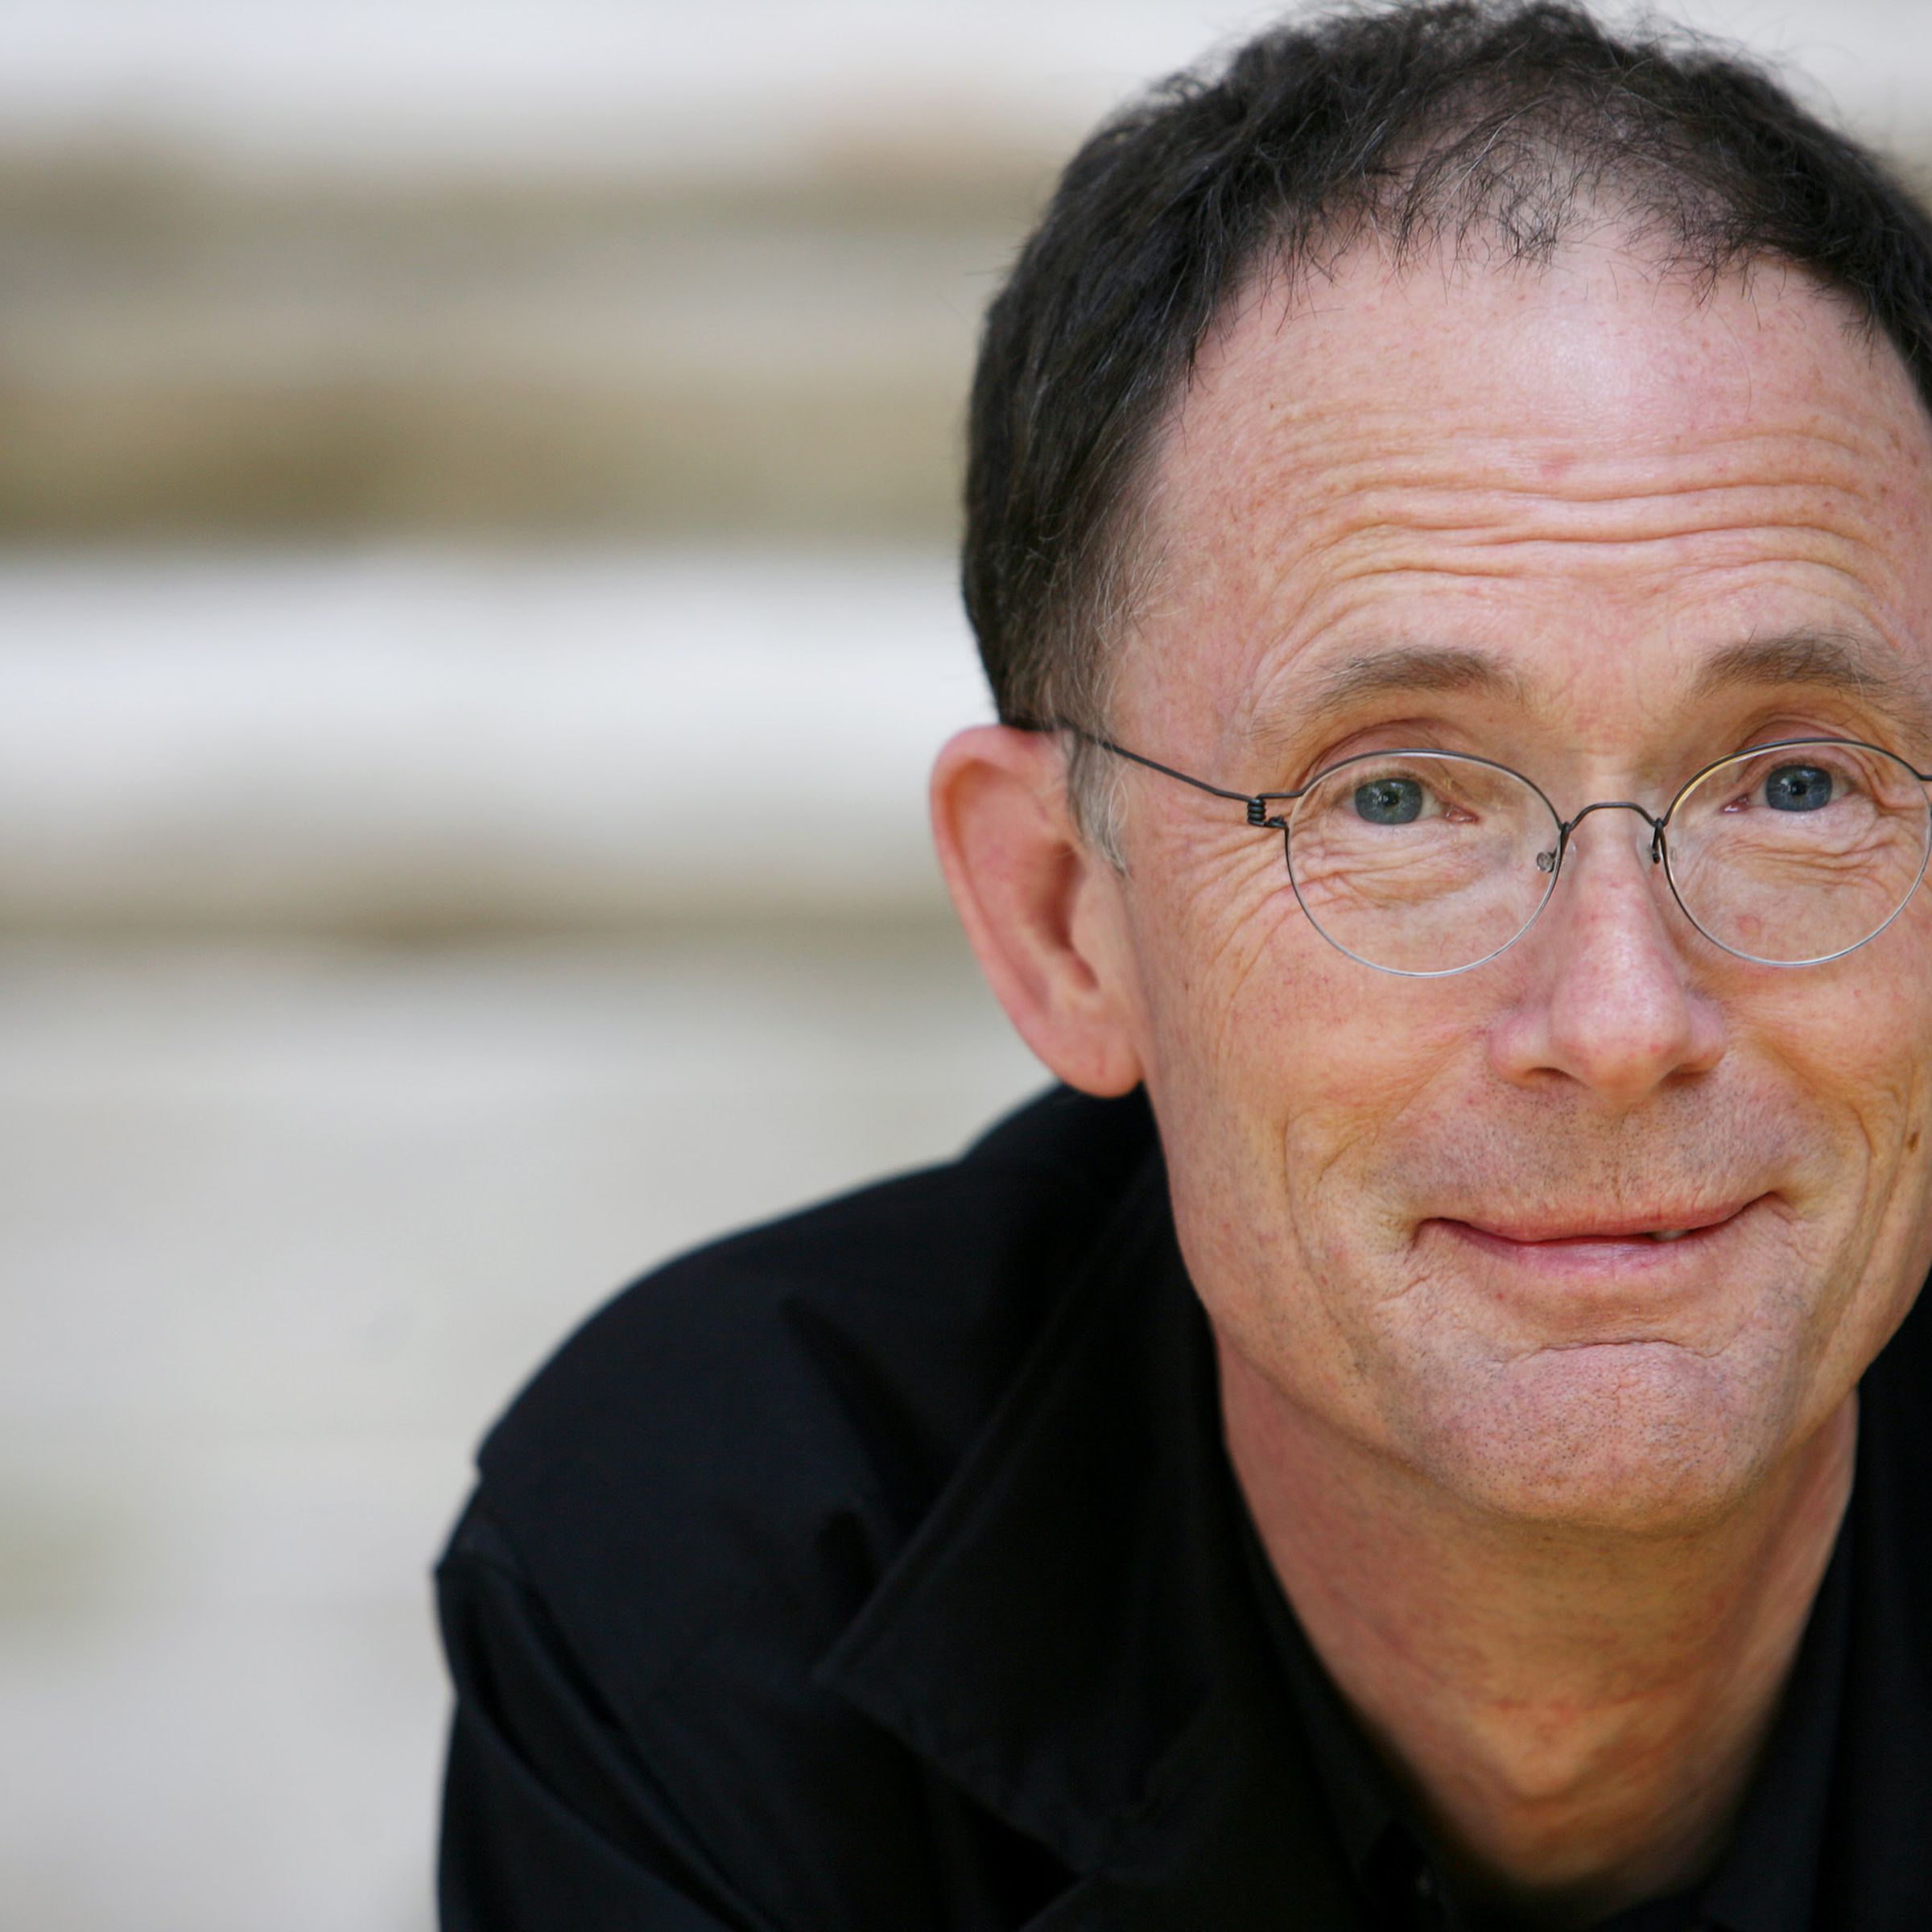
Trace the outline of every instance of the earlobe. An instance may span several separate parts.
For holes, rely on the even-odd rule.
[[[1049,735],[993,724],[963,730],[943,747],[934,770],[931,797],[935,845],[953,901],[987,979],[1016,1029],[1046,1067],[1067,1084],[1096,1096],[1125,1093],[1141,1081],[1142,1067],[1133,1042],[1117,874],[1080,841],[1067,810],[1059,745]]]

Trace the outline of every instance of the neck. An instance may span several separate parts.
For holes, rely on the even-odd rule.
[[[1587,1924],[1626,1905],[1694,1884],[1715,1864],[1765,1743],[1848,1497],[1856,1433],[1854,1397],[1723,1520],[1678,1536],[1564,1533],[1482,1517],[1389,1459],[1335,1438],[1288,1403],[1224,1342],[1220,1349],[1224,1425],[1232,1464],[1271,1563],[1315,1649],[1374,1744],[1413,1795],[1453,1872],[1501,1912],[1552,1927]]]

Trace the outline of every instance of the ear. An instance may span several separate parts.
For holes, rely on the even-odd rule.
[[[1049,1069],[1072,1087],[1100,1096],[1125,1093],[1140,1083],[1143,1069],[1133,1039],[1129,963],[1118,873],[1080,840],[1067,810],[1062,748],[1052,735],[990,724],[956,734],[941,751],[932,778],[931,804],[935,844],[952,898],[985,974],[1018,1031]]]

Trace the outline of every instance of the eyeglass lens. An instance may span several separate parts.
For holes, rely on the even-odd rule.
[[[1296,802],[1287,816],[1287,858],[1294,889],[1310,919],[1332,943],[1369,965],[1413,975],[1457,971],[1492,956],[1521,935],[1554,888],[1560,827],[1552,808],[1527,779],[1482,761],[1450,753],[1403,753],[1353,758],[1326,774]],[[1801,964],[1826,959],[1864,943],[1890,921],[1912,894],[1932,849],[1932,808],[1918,776],[1900,760],[1872,749],[1817,741],[1745,753],[1707,772],[1675,803],[1665,840],[1670,881],[1684,911],[1707,936],[1727,950],[1761,963]]]

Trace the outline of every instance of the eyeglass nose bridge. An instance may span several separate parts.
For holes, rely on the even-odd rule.
[[[1550,874],[1558,872],[1573,834],[1583,820],[1593,813],[1608,810],[1628,810],[1638,815],[1652,829],[1650,857],[1653,866],[1663,862],[1666,819],[1656,815],[1637,802],[1626,800],[1605,800],[1589,803],[1568,820],[1558,820],[1558,841],[1554,851],[1539,852],[1535,858],[1538,869]]]

